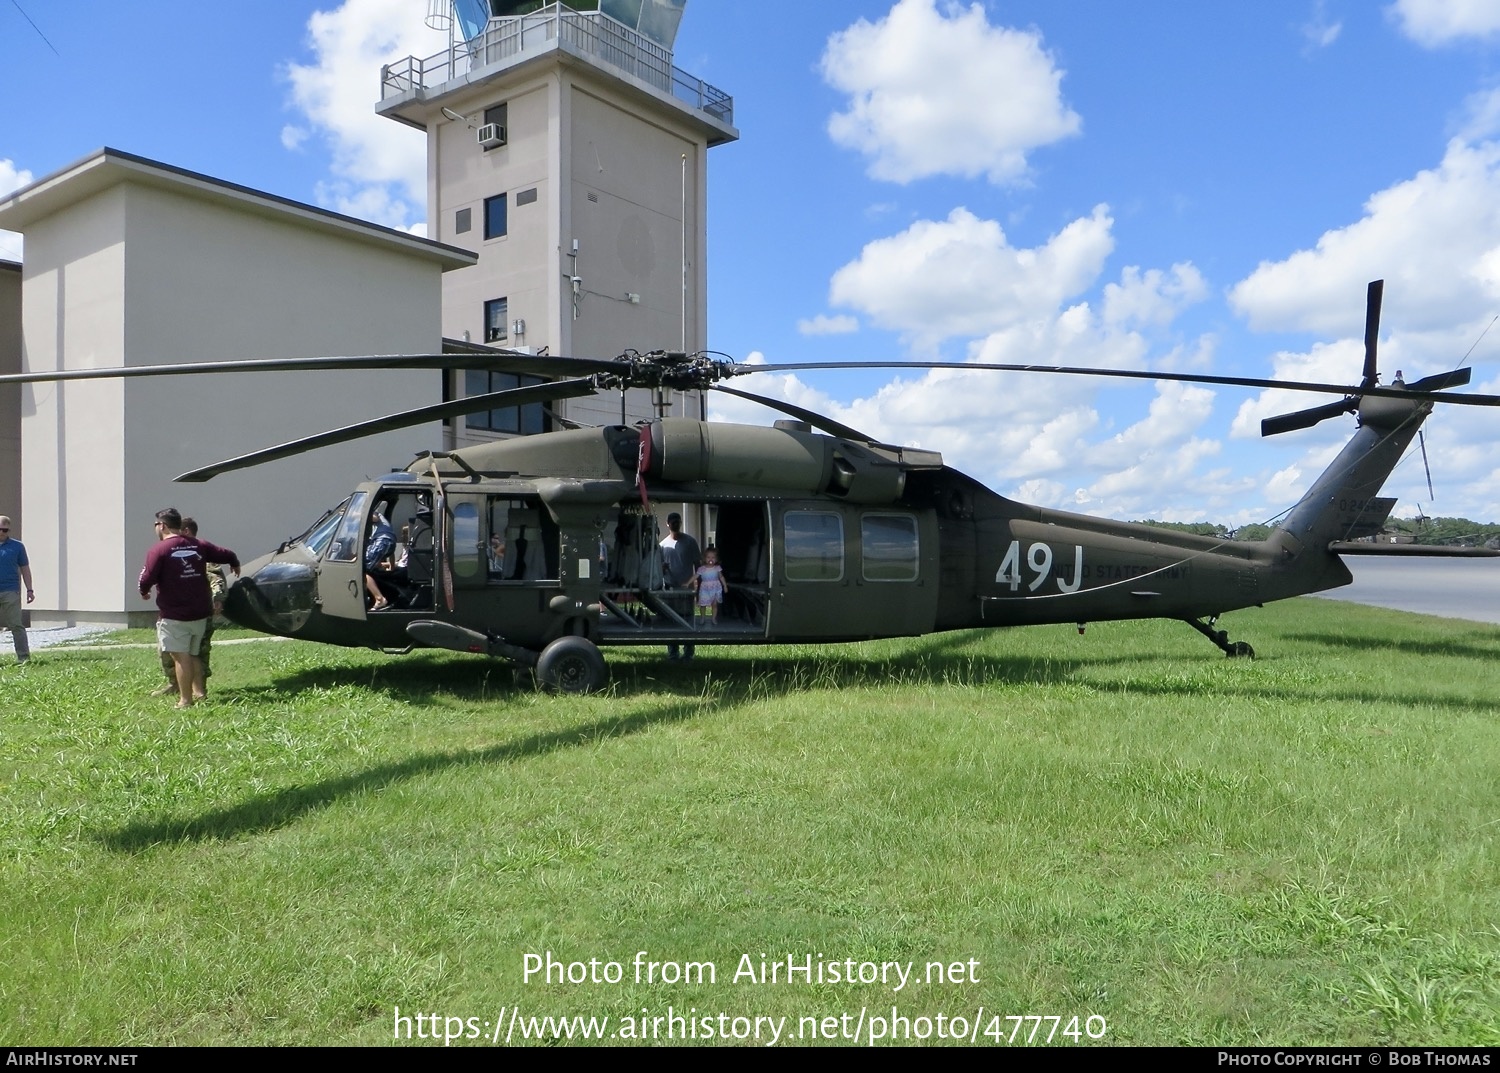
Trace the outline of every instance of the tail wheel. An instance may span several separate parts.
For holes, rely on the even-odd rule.
[[[607,682],[608,675],[604,658],[596,645],[585,638],[576,636],[563,636],[549,643],[538,658],[535,674],[539,688],[551,693],[585,694],[601,690]]]

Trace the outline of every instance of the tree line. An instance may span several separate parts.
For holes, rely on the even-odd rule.
[[[1389,519],[1384,532],[1409,537],[1412,543],[1425,545],[1500,546],[1500,524],[1476,522],[1465,518],[1426,516],[1413,519]],[[1187,523],[1143,519],[1138,524],[1220,539],[1254,541],[1265,540],[1271,533],[1273,527],[1261,524],[1250,524],[1232,528],[1224,525],[1205,522]]]

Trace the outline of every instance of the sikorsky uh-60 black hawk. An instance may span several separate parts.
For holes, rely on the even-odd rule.
[[[1343,554],[1402,553],[1454,554],[1461,550],[1372,543],[1396,501],[1378,494],[1436,402],[1500,406],[1500,396],[1448,394],[1469,380],[1468,368],[1381,387],[1375,370],[1381,283],[1369,287],[1363,377],[1358,387],[1172,373],[961,363],[814,363],[748,366],[669,352],[604,360],[539,357],[465,345],[441,356],[312,359],[114,370],[112,374],[145,375],[233,369],[470,367],[563,377],[547,383],[430,406],[272,447],[182,475],[189,482],[358,437],[467,413],[633,387],[722,390],[778,408],[792,419],[757,427],[666,417],[635,427],[574,428],[420,456],[404,470],[365,483],[305,532],[247,567],[225,603],[230,618],[258,631],[341,645],[397,648],[418,645],[481,653],[532,666],[544,688],[591,692],[608,680],[601,646],[837,642],[975,628],[1161,617],[1187,622],[1230,656],[1253,656],[1252,648],[1215,627],[1221,613],[1350,583]],[[1000,496],[945,463],[937,452],[884,444],[820,415],[718,384],[733,375],[855,365],[863,367],[990,369],[1282,388],[1339,395],[1336,401],[1263,422],[1267,436],[1352,412],[1359,427],[1342,452],[1265,541],[1221,540],[1025,505]],[[698,506],[711,528],[729,588],[716,625],[694,618],[692,591],[665,586],[658,549],[660,504]],[[367,599],[363,551],[377,513],[402,535],[387,569],[373,572],[384,607],[374,611]],[[57,379],[111,374],[100,370],[5,379]]]

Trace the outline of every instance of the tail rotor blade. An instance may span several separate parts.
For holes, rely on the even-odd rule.
[[[1362,387],[1375,386],[1377,374],[1377,352],[1379,325],[1383,293],[1383,280],[1376,280],[1369,283],[1367,291],[1367,310],[1365,328],[1365,345]]]
[[[1433,501],[1435,497],[1433,489],[1430,467],[1425,446],[1425,434],[1420,429],[1418,430],[1419,440],[1429,492],[1429,502]]]

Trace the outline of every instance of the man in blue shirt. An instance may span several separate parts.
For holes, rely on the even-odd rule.
[[[30,657],[27,633],[23,624],[22,595],[24,590],[24,602],[28,604],[34,601],[33,584],[25,546],[10,537],[11,519],[0,515],[0,630],[7,629],[11,631],[18,663],[25,663]]]

